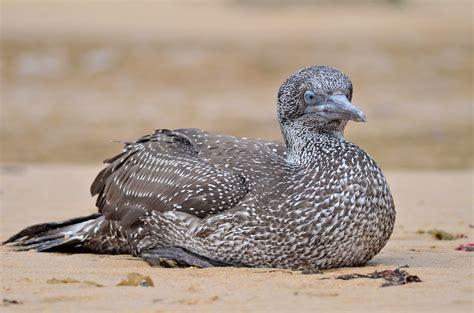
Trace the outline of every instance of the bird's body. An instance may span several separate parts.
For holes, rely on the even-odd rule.
[[[374,161],[361,149],[343,138],[342,133],[348,119],[365,120],[363,113],[349,107],[339,94],[343,92],[346,99],[352,96],[352,86],[345,75],[329,67],[310,67],[294,74],[280,87],[278,113],[285,144],[210,134],[197,129],[159,130],[134,142],[126,144],[122,153],[107,161],[109,165],[98,175],[91,188],[92,194],[98,194],[97,203],[99,214],[87,218],[68,221],[61,224],[45,224],[28,228],[8,240],[25,249],[49,250],[64,247],[76,247],[99,253],[129,253],[141,257],[155,265],[160,258],[174,259],[180,263],[204,267],[220,265],[314,269],[359,265],[368,261],[383,248],[392,233],[395,217],[394,203],[384,176]],[[320,94],[328,95],[324,103],[313,99]],[[297,102],[297,92],[304,93],[304,100]],[[318,85],[318,76],[321,80],[332,74],[329,80]],[[340,112],[330,106],[334,105],[345,106]]]

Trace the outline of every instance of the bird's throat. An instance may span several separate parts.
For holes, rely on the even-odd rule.
[[[294,125],[290,127],[282,127],[283,136],[285,140],[287,151],[287,162],[292,165],[303,166],[321,159],[322,156],[330,152],[330,148],[333,144],[344,141],[343,131],[337,130],[330,131],[320,130],[309,130],[303,127],[296,127]]]

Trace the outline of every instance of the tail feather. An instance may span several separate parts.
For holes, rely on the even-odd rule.
[[[28,245],[21,243],[17,243],[13,245],[16,251],[22,251],[35,250],[40,252],[45,251],[50,251],[59,250],[63,251],[67,247],[72,248],[71,244],[79,244],[80,240],[77,238],[73,238],[65,240],[62,238],[51,240],[47,240]]]
[[[34,225],[26,228],[2,243],[4,245],[9,244],[17,250],[22,251],[30,250],[45,251],[66,248],[80,247],[82,241],[92,227],[94,227],[101,218],[101,214],[94,214],[85,217],[81,217],[68,220],[58,223],[47,223]]]

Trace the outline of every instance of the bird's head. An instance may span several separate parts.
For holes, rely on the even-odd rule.
[[[366,122],[366,116],[361,110],[351,103],[352,95],[352,83],[348,77],[343,73],[333,68],[325,66],[312,66],[301,70],[290,76],[282,85],[279,90],[278,97],[278,116],[283,132],[287,127],[302,126],[304,129],[312,131],[335,132],[342,134],[346,125],[349,120],[360,122]]]

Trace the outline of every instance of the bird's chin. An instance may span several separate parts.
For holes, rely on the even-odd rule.
[[[322,131],[326,132],[326,131],[330,132],[335,131],[343,131],[348,121],[343,119],[329,119],[317,113],[311,113],[306,114],[300,118],[300,123],[304,125],[308,129],[314,131]]]

